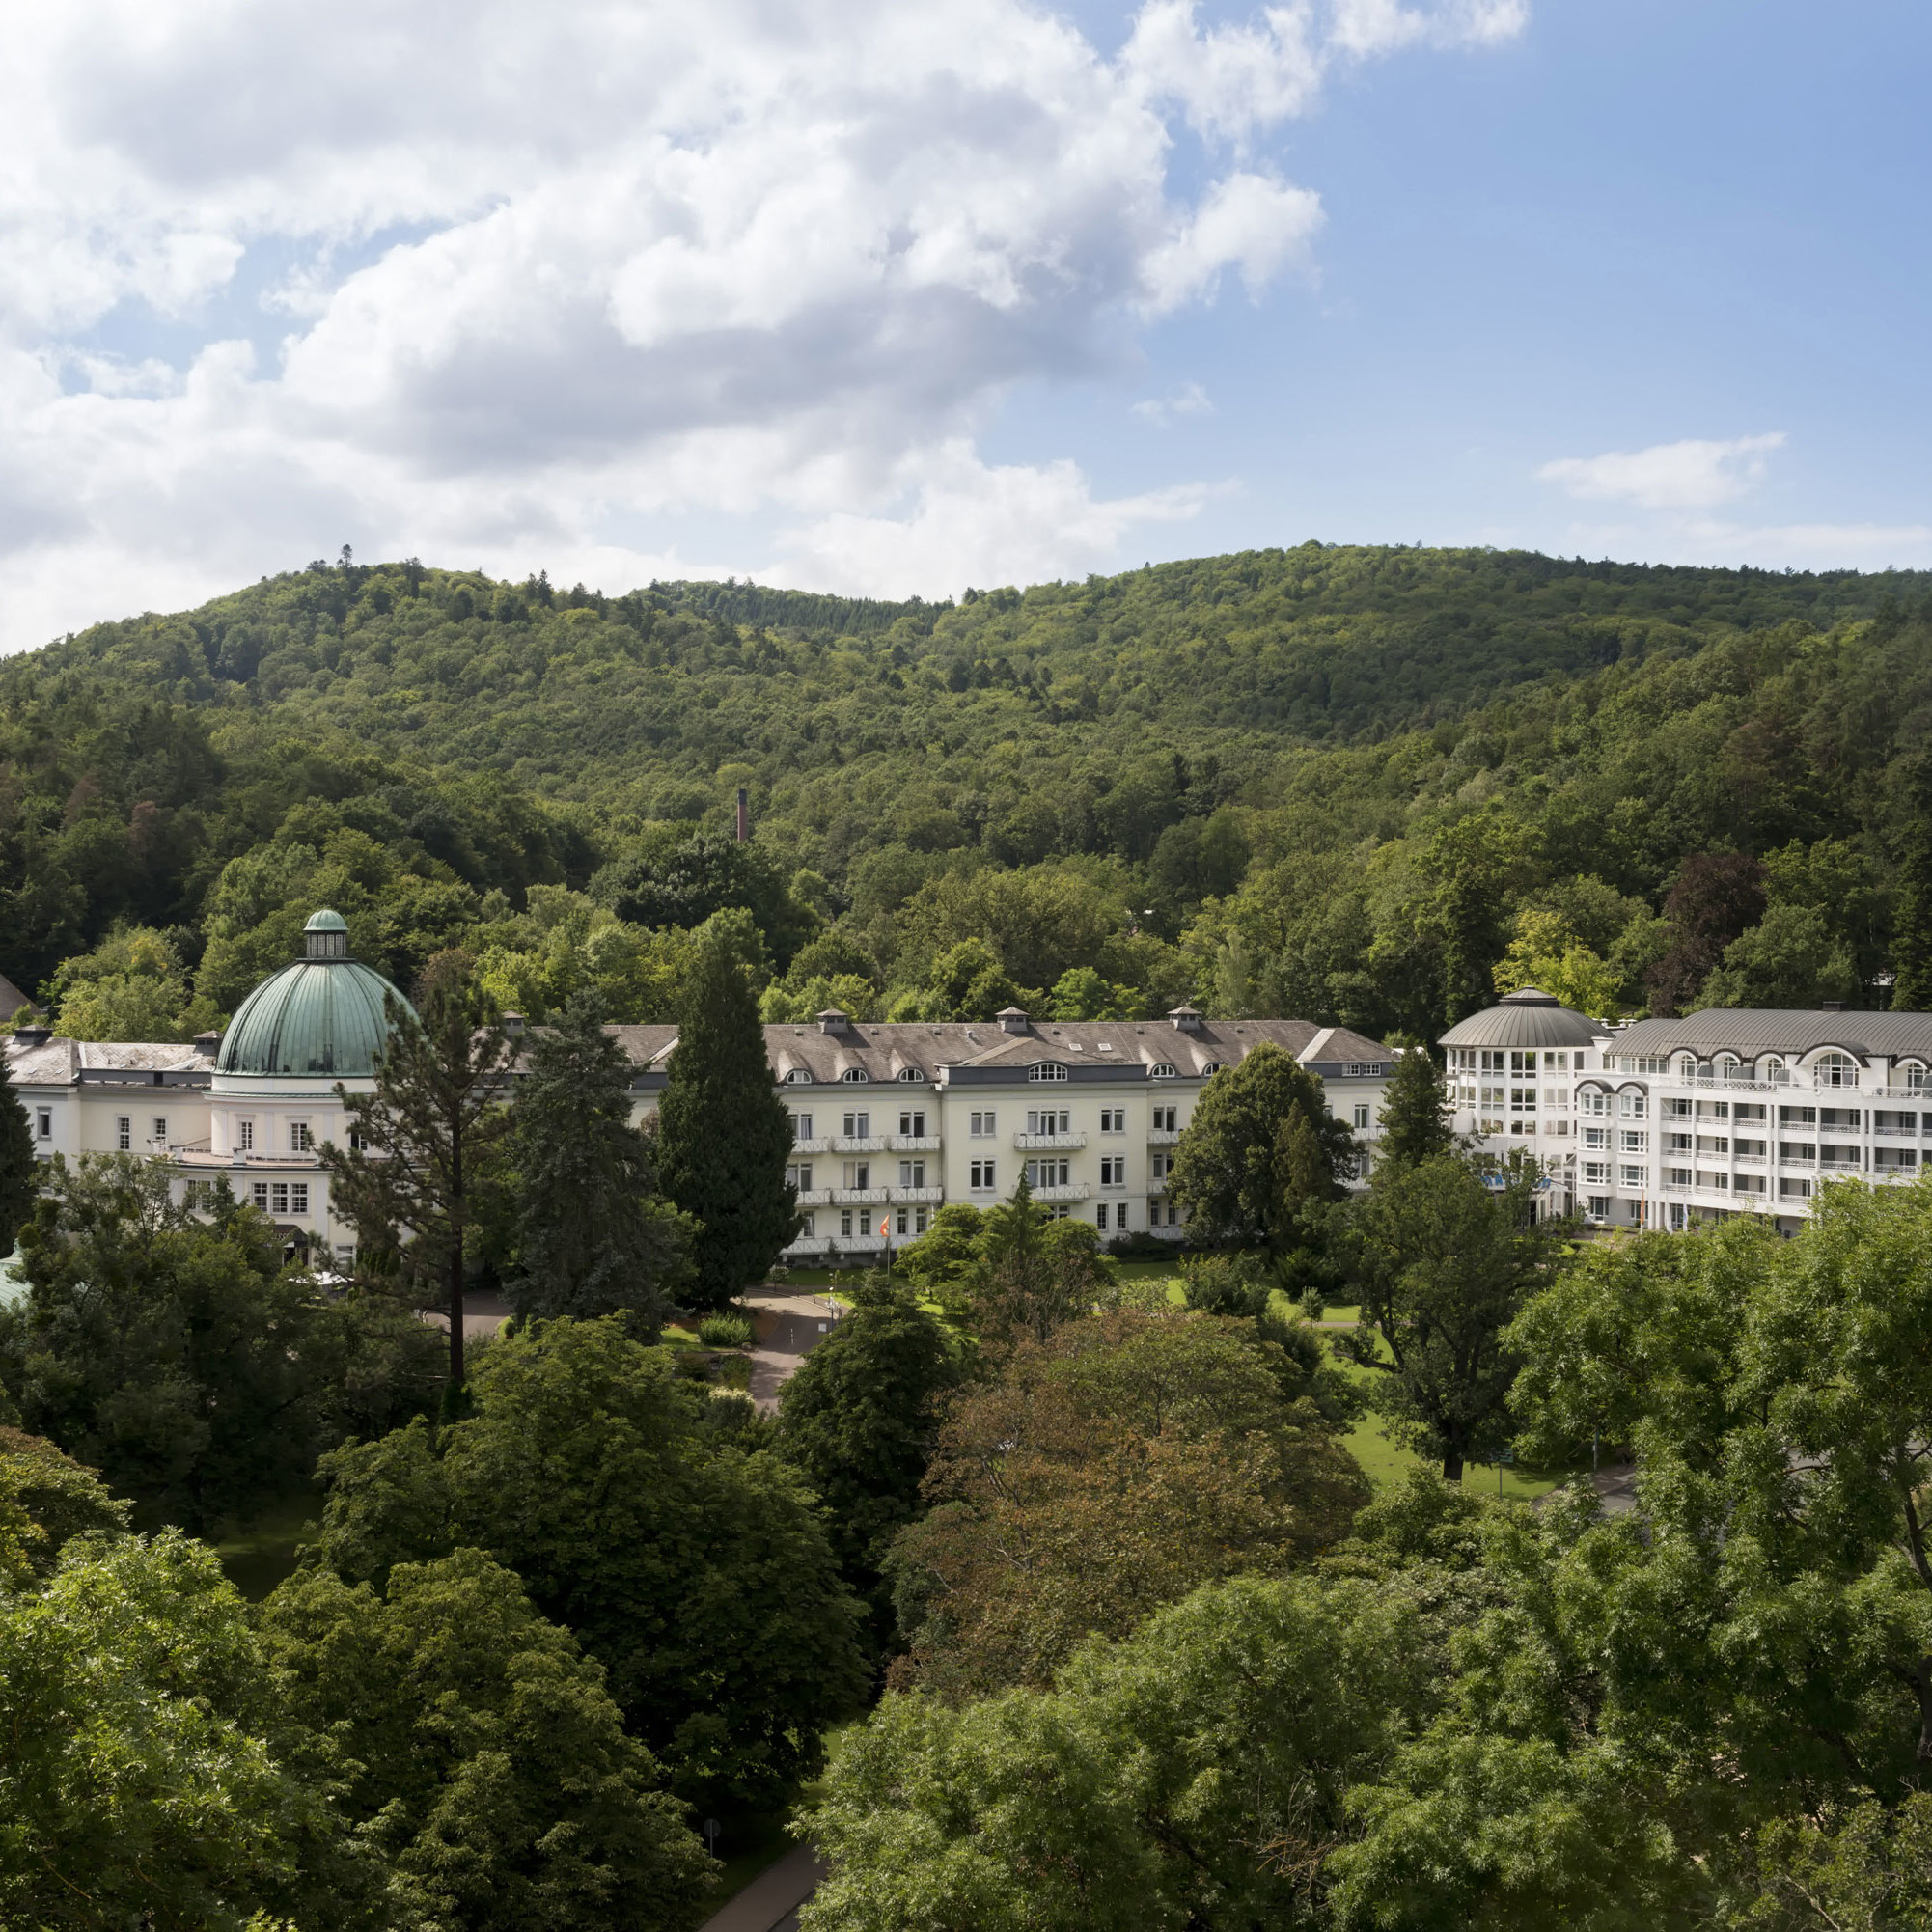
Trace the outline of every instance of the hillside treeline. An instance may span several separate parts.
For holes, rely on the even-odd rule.
[[[1013,999],[1071,1017],[1158,1011],[1185,997],[1223,1014],[1284,1010],[1379,1033],[1425,1034],[1525,978],[1602,1012],[1725,1004],[1926,1003],[1921,921],[1931,576],[1638,567],[1526,554],[1308,545],[930,603],[830,598],[736,584],[660,584],[621,596],[400,564],[315,564],[184,613],[104,623],[0,667],[0,969],[84,1037],[165,1036],[210,1023],[292,950],[301,916],[324,899],[348,914],[357,950],[403,982],[440,947],[467,945],[505,1002],[540,1015],[593,982],[623,1019],[669,1017],[691,931],[718,915],[739,923],[774,1018],[838,1003],[872,1015],[968,1017]],[[731,797],[750,790],[755,844],[730,847]]]

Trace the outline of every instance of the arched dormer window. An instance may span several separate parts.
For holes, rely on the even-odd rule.
[[[1693,1081],[1697,1077],[1697,1065],[1696,1056],[1689,1054],[1679,1056],[1676,1065],[1676,1075],[1682,1081]]]
[[[1718,1057],[1715,1065],[1715,1077],[1720,1080],[1728,1081],[1741,1078],[1740,1063],[1736,1056],[1729,1054],[1723,1054]]]
[[[924,1069],[914,1066],[908,1066],[900,1069],[897,1076],[897,1081],[904,1083],[924,1082],[927,1077]]]
[[[801,1067],[794,1067],[786,1074],[787,1084],[812,1084],[813,1076],[808,1069]]]
[[[1788,1084],[1789,1076],[1784,1061],[1779,1055],[1769,1055],[1764,1058],[1760,1064],[1759,1077],[1770,1084]]]
[[[1169,1079],[1177,1077],[1177,1068],[1172,1063],[1160,1063],[1152,1065],[1149,1070],[1149,1077],[1156,1079]]]
[[[866,1069],[854,1066],[846,1068],[841,1075],[842,1082],[848,1084],[860,1084],[869,1082],[869,1076]]]
[[[1898,1070],[1902,1078],[1902,1083],[1907,1090],[1914,1091],[1922,1091],[1932,1085],[1925,1066],[1916,1062],[1903,1062]]]
[[[1029,1081],[1039,1082],[1066,1081],[1069,1077],[1067,1067],[1060,1063],[1041,1062],[1029,1066],[1028,1075]]]
[[[1224,1063],[1217,1062],[1210,1062],[1205,1063],[1202,1069],[1203,1077],[1210,1077],[1222,1070]]]
[[[1841,1052],[1834,1051],[1822,1054],[1814,1063],[1815,1076],[1817,1085],[1830,1088],[1858,1087],[1858,1064],[1850,1056]]]

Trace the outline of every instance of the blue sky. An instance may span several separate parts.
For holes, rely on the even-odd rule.
[[[1049,11],[1015,0],[720,0],[704,11],[578,0],[352,0],[313,19],[265,0],[77,0],[27,20],[0,87],[0,196],[14,270],[0,290],[0,649],[128,610],[174,607],[339,548],[626,588],[655,575],[745,573],[821,589],[924,595],[1298,540],[1521,544],[1567,554],[1803,567],[1932,566],[1932,507],[1923,477],[1927,8],[1850,0],[1828,12],[1777,0],[1287,0],[1268,11],[1173,0]]]

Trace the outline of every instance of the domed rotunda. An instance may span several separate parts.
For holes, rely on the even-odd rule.
[[[251,1079],[317,1076],[346,1080],[369,1078],[387,1037],[386,1001],[394,1000],[407,1010],[407,1002],[385,977],[349,956],[347,925],[339,913],[325,908],[310,917],[304,932],[304,956],[274,973],[245,997],[223,1038],[216,1063],[216,1075]]]

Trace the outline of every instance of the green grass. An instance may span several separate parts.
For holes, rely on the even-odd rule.
[[[250,1601],[262,1601],[295,1569],[297,1548],[306,1531],[320,1515],[319,1494],[306,1490],[269,1507],[250,1530],[235,1532],[212,1546],[230,1581]]]

